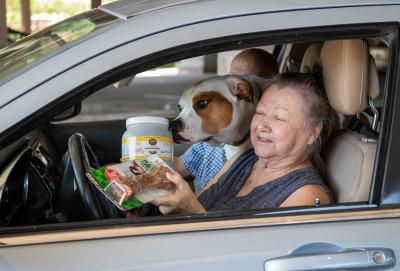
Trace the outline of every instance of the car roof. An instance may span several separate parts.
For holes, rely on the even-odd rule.
[[[202,16],[195,7],[201,7],[205,8],[208,6],[213,7],[217,4],[221,13],[225,13],[227,9],[233,9],[237,12],[242,13],[246,10],[255,12],[258,7],[262,4],[263,12],[303,9],[309,9],[335,7],[357,6],[376,5],[382,5],[399,4],[400,0],[327,0],[323,1],[317,0],[300,0],[296,1],[290,0],[269,0],[267,5],[259,0],[249,0],[245,1],[241,0],[161,0],[138,0],[134,1],[130,0],[121,0],[101,6],[100,8],[104,11],[124,19],[159,10],[169,8],[173,6],[179,6],[179,10],[183,9],[194,14],[194,16]]]
[[[152,0],[145,0],[133,1],[129,0],[127,1],[118,1],[107,4],[100,7],[102,10],[124,19],[157,10],[170,7],[177,5],[181,5],[186,4],[192,2],[199,2],[196,0],[160,0],[156,1]]]

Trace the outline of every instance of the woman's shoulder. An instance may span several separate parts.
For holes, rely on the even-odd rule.
[[[313,168],[305,168],[303,169],[297,170],[289,174],[295,181],[293,184],[294,186],[296,182],[297,187],[285,200],[279,207],[297,206],[301,206],[321,204],[329,204],[333,202],[332,197],[328,188],[327,188],[319,174],[317,169]]]
[[[292,193],[279,207],[300,206],[312,206],[321,204],[321,205],[333,203],[332,202],[331,198],[325,189],[321,185],[315,184],[310,184],[301,187]]]

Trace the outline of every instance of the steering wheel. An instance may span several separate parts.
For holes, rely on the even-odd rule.
[[[84,211],[89,219],[97,220],[102,219],[119,218],[118,211],[116,207],[89,181],[85,174],[90,171],[92,165],[98,168],[99,167],[96,156],[85,137],[81,134],[77,133],[70,137],[68,143],[68,151],[77,189],[82,200]]]

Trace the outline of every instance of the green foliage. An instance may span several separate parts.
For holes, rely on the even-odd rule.
[[[13,1],[8,0],[7,2],[6,0],[6,17],[7,25],[11,28],[16,29],[20,29],[22,23],[21,14],[20,9],[21,11],[21,5],[20,1],[16,0],[11,0]]]
[[[90,9],[90,0],[87,0],[84,2],[62,0],[36,1],[31,1],[31,14],[46,13],[64,13],[71,16],[76,14]]]
[[[91,4],[90,0],[77,1],[69,0],[48,0],[46,1],[42,0],[30,0],[31,14],[47,13],[51,14],[56,13],[62,13],[67,16],[71,16],[76,14],[90,9]],[[22,22],[21,15],[21,1],[17,0],[6,0],[7,24],[10,28],[17,29],[21,29]]]
[[[89,10],[91,6],[91,0],[30,0],[31,14],[49,13],[47,14],[62,13],[67,17]],[[6,14],[7,25],[11,28],[16,30],[20,30],[22,25],[21,10],[21,0],[6,0],[6,6],[7,16]],[[116,0],[102,0],[102,4],[107,4]]]

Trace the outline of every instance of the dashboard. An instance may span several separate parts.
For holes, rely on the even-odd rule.
[[[53,197],[56,193],[60,174],[49,151],[45,146],[48,143],[44,140],[41,142],[34,139],[43,139],[43,137],[33,137],[32,135],[24,138],[24,143],[15,149],[8,161],[0,174],[0,227],[43,224],[54,222],[61,220],[55,212],[53,201]]]

